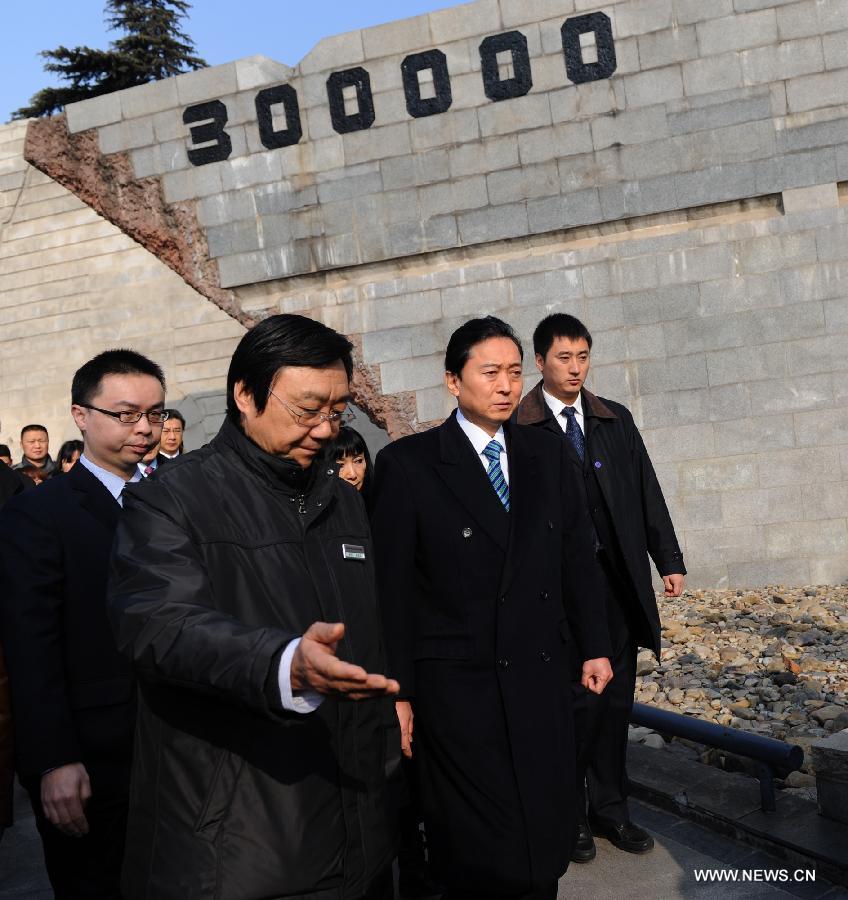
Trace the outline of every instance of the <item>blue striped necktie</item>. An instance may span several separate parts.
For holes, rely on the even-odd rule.
[[[496,492],[498,497],[508,512],[510,509],[509,488],[500,465],[500,455],[503,449],[500,443],[493,439],[483,450],[483,454],[489,461],[487,472],[490,481]]]
[[[570,441],[582,462],[585,456],[585,439],[582,431],[576,420],[576,409],[572,406],[565,406],[561,413],[567,417],[567,425],[565,435]]]

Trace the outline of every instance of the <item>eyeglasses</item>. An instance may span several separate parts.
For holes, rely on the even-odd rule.
[[[82,407],[96,411],[118,420],[123,424],[136,424],[144,415],[151,425],[162,425],[166,420],[168,415],[165,410],[154,410],[146,412],[136,411],[123,411],[117,412],[104,409],[85,404],[78,404]]]
[[[303,427],[312,428],[326,421],[333,427],[338,427],[342,424],[347,424],[355,420],[355,414],[348,408],[340,412],[323,413],[318,411],[307,411],[294,408],[269,389],[269,395],[275,397],[290,413],[297,423]]]

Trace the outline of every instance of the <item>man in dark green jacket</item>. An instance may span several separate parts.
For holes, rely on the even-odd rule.
[[[654,847],[651,836],[630,820],[627,802],[626,752],[629,717],[632,709],[638,646],[650,647],[660,657],[660,623],[649,563],[649,555],[662,578],[666,596],[680,596],[686,570],[663,494],[641,437],[627,407],[592,394],[583,386],[590,367],[591,335],[578,319],[562,313],[549,316],[538,325],[533,337],[536,362],[543,380],[519,403],[517,423],[546,429],[562,438],[584,485],[593,526],[596,555],[606,578],[605,603],[613,653],[612,662],[614,677],[602,696],[590,695],[575,677],[575,711],[578,727],[578,835],[572,859],[586,863],[596,855],[592,833],[604,835],[619,849],[640,854]]]

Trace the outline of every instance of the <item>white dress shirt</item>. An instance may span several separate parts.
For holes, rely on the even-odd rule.
[[[488,471],[490,461],[482,452],[492,439],[498,441],[501,447],[500,462],[505,481],[509,486],[509,472],[504,431],[502,425],[497,431],[493,437],[478,426],[472,423],[462,414],[458,407],[456,417],[458,423],[471,443],[484,469]]]
[[[141,472],[137,469],[131,478],[127,479],[106,470],[95,464],[83,454],[79,457],[79,462],[97,478],[106,488],[120,506],[123,506],[122,492],[127,483],[136,483],[142,480],[143,476]]]
[[[564,433],[567,427],[567,418],[562,412],[563,408],[568,405],[574,407],[575,411],[575,419],[583,434],[585,435],[585,431],[584,416],[582,406],[582,399],[579,393],[573,404],[567,404],[553,396],[543,388],[543,396],[552,413],[555,420]]]
[[[281,657],[278,673],[278,682],[282,705],[285,710],[302,714],[308,714],[319,708],[325,697],[316,691],[306,690],[297,695],[294,694],[291,685],[291,666],[293,656],[302,638],[296,638],[287,645]]]

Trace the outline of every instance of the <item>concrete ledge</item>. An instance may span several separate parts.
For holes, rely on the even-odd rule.
[[[848,826],[848,728],[820,741],[812,746],[812,760],[817,782],[817,794],[820,813],[835,822]]]
[[[836,884],[848,886],[848,826],[820,816],[815,803],[778,793],[776,813],[761,812],[758,781],[744,775],[727,772],[679,757],[667,750],[657,750],[631,743],[628,748],[628,776],[633,796],[692,820],[743,843],[765,850],[799,867],[814,868],[823,877]]]

